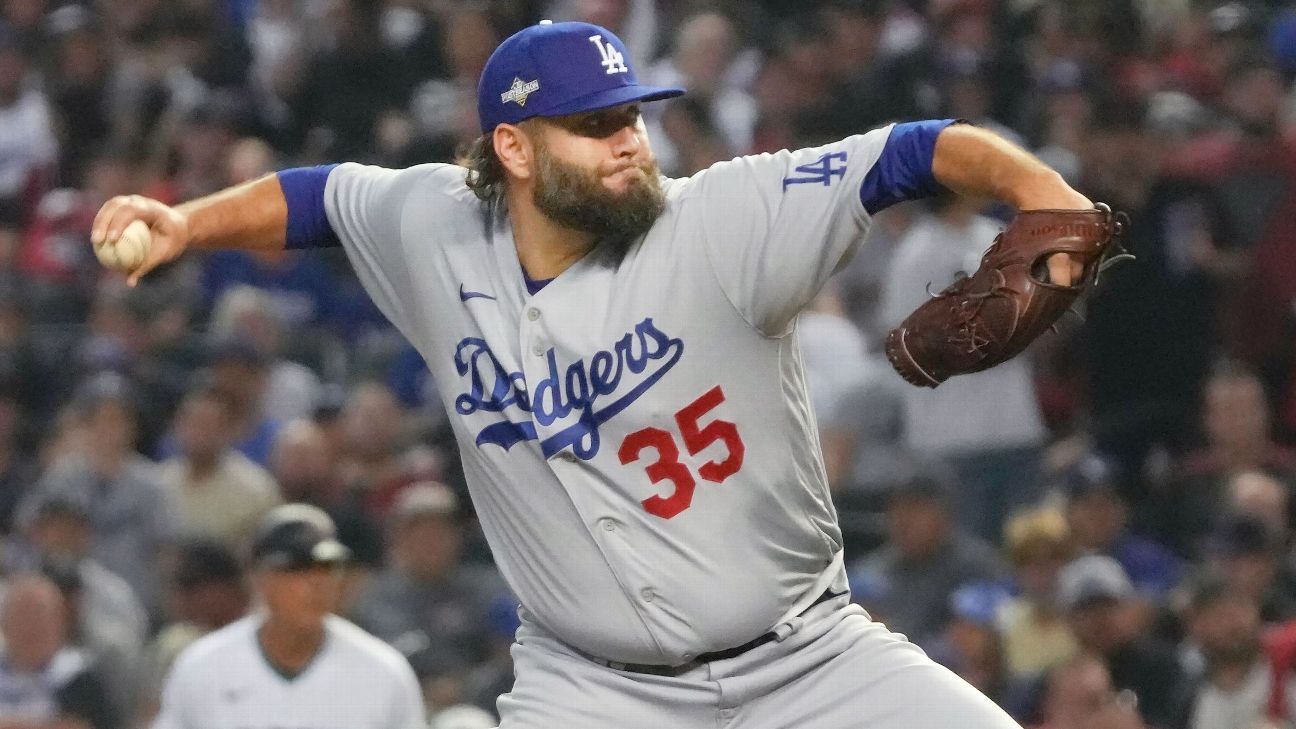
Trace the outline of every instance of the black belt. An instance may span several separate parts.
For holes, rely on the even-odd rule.
[[[746,643],[732,648],[700,654],[687,663],[678,666],[626,663],[616,662],[582,653],[587,658],[596,663],[618,670],[630,672],[673,677],[706,663],[734,658],[777,639],[779,634],[774,631],[770,631]],[[816,606],[834,598],[847,594],[847,592],[833,593],[829,588],[797,616],[803,615]]]

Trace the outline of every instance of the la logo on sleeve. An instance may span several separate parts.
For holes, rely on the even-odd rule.
[[[625,64],[623,55],[613,46],[605,42],[601,35],[596,34],[589,37],[590,41],[597,47],[602,58],[601,65],[605,67],[607,75],[629,72]]]

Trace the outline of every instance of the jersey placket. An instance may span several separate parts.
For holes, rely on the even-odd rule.
[[[643,579],[635,579],[634,570],[626,568],[626,562],[616,557],[631,548],[625,533],[627,523],[612,513],[590,514],[590,504],[610,504],[607,499],[580,498],[582,493],[591,493],[591,489],[606,488],[571,448],[565,448],[544,459],[555,477],[559,480],[622,593],[639,617],[646,635],[659,650],[665,653],[652,613],[659,594]],[[543,291],[527,299],[519,320],[519,341],[522,353],[522,368],[532,402],[530,417],[536,430],[538,448],[554,430],[561,430],[564,421],[556,421],[547,426],[542,425],[536,414],[535,396],[537,383],[550,376],[549,361],[551,350],[557,363],[557,376],[562,377],[570,357],[562,356],[563,348],[547,325],[543,300],[547,291]],[[610,446],[604,442],[598,454]],[[686,662],[693,656],[686,654],[681,662]]]

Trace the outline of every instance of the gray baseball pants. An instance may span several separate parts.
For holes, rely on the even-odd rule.
[[[500,729],[951,729],[1020,729],[999,707],[952,672],[930,660],[922,650],[869,618],[862,608],[841,598],[819,605],[789,623],[793,631],[782,640],[771,642],[731,659],[703,664],[675,677],[618,671],[591,661],[533,625],[525,623],[512,650],[517,679],[513,690],[499,699]]]

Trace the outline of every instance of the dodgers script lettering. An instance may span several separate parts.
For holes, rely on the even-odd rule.
[[[561,366],[552,347],[546,354],[547,374],[530,389],[522,372],[508,372],[483,339],[471,337],[459,341],[453,358],[457,373],[468,380],[468,390],[455,398],[455,411],[466,417],[480,411],[504,413],[513,407],[531,416],[518,422],[506,418],[480,430],[475,441],[479,448],[489,444],[508,449],[518,442],[538,439],[536,424],[546,428],[575,416],[576,420],[539,442],[546,459],[569,447],[576,456],[587,461],[598,453],[601,442],[599,426],[627,408],[651,388],[681,359],[685,343],[659,330],[649,316],[615,342],[610,349],[596,351],[592,356]]]

